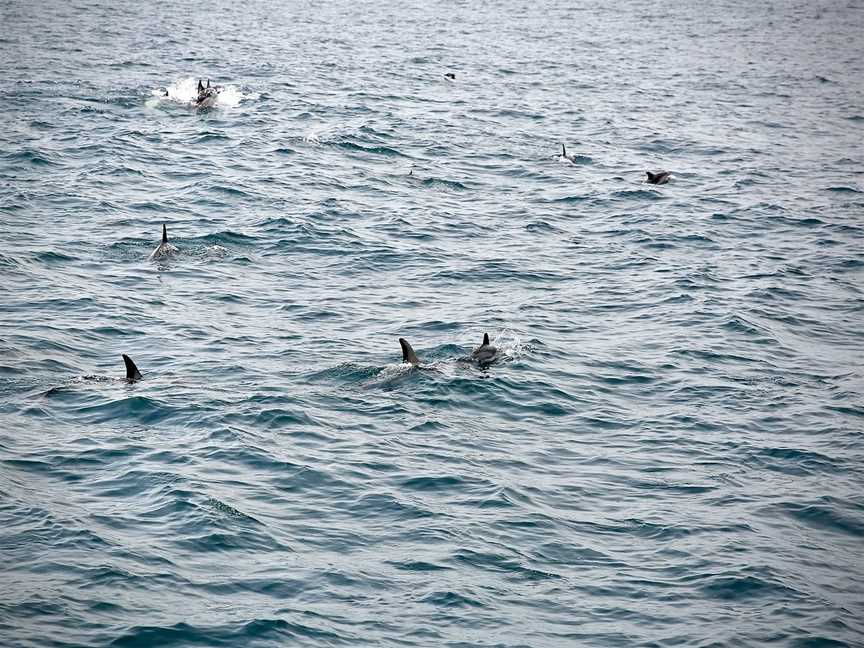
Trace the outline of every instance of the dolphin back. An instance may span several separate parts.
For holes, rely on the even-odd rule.
[[[419,360],[410,344],[403,338],[399,338],[399,342],[402,349],[403,357],[403,362],[409,363],[413,365],[419,365]]]
[[[126,370],[126,379],[129,383],[142,379],[142,375],[135,364],[129,356],[125,354],[122,354]]]
[[[492,362],[496,358],[498,351],[496,347],[491,345],[489,336],[487,331],[484,335],[481,345],[472,352],[471,357],[481,365],[486,365]]]

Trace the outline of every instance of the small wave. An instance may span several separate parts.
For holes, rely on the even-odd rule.
[[[838,193],[851,193],[855,194],[864,193],[861,189],[845,186],[832,186],[825,189],[827,191]]]
[[[637,190],[625,190],[614,192],[611,197],[618,199],[632,201],[647,200],[656,201],[665,199],[664,195],[658,191],[645,189],[641,189]]]
[[[485,607],[485,605],[477,600],[452,591],[434,591],[422,598],[421,602],[431,604],[440,607],[450,608],[453,607],[459,608],[472,607]]]
[[[383,146],[365,146],[351,142],[340,142],[336,146],[349,150],[372,154],[388,156],[396,156],[405,157],[402,153],[394,149]]]
[[[96,422],[105,422],[115,420],[121,420],[133,418],[144,424],[152,424],[174,415],[174,409],[154,399],[142,396],[131,396],[99,405],[79,408],[79,413],[83,415],[89,415],[90,420]]]
[[[53,160],[44,153],[31,150],[27,150],[9,154],[4,156],[7,161],[17,164],[30,164],[34,166],[61,166],[60,163]]]
[[[772,595],[778,598],[782,598],[787,600],[796,598],[797,591],[778,583],[774,583],[767,579],[752,575],[719,575],[711,578],[709,583],[700,588],[708,598],[730,601],[744,600],[754,598],[761,598]]]
[[[532,233],[560,233],[562,230],[545,221],[535,221],[524,226],[525,230]]]
[[[553,199],[552,202],[567,203],[579,203],[584,202],[589,200],[593,197],[585,194],[580,196],[566,196],[561,198]]]
[[[34,253],[34,260],[48,264],[61,264],[76,260],[76,258],[60,252],[50,251],[45,251],[41,252]]]
[[[421,181],[423,186],[431,188],[441,188],[454,191],[464,191],[468,189],[465,185],[457,181],[453,181],[449,180],[431,177]]]
[[[782,510],[796,520],[812,527],[844,534],[857,539],[864,538],[864,516],[860,507],[847,504],[843,508],[848,509],[853,508],[857,509],[858,516],[853,516],[849,510],[841,510],[840,501],[830,497],[824,497],[817,501],[797,503],[791,502],[778,505]]]

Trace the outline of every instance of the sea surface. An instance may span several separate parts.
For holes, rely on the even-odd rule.
[[[625,0],[502,2],[113,2],[4,0],[0,10],[0,646],[12,648],[77,647],[761,647],[820,648],[864,645],[864,6],[861,0],[665,3]],[[224,87],[212,109],[192,105],[199,78]],[[487,331],[498,350],[496,362],[483,368],[469,358]],[[176,254],[151,260],[164,222]],[[134,358],[144,380],[126,383],[121,353]],[[401,363],[400,336],[414,345],[421,367]],[[646,185],[646,169],[673,172],[666,185]]]

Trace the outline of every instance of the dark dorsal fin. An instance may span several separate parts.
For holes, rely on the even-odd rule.
[[[128,355],[124,354],[122,356],[125,364],[126,372],[126,380],[129,382],[133,382],[142,379],[142,375],[135,364]]]
[[[564,144],[562,142],[562,156],[565,157],[567,156],[566,152],[566,148]]]
[[[207,86],[205,87],[210,88],[210,79],[208,78]]]
[[[199,79],[198,87],[197,89],[199,94],[203,92],[204,88],[204,87],[201,80]]]
[[[657,177],[657,174],[655,174],[649,171],[645,171],[648,177],[648,181],[654,183]]]
[[[162,237],[162,244],[166,244],[168,240],[167,233],[167,229],[165,224],[163,222]]]
[[[399,342],[401,346],[403,355],[403,362],[407,362],[413,365],[419,365],[419,360],[410,344],[403,338],[399,338]]]
[[[490,344],[490,341],[488,333],[484,333],[484,335],[482,345],[486,346]]]

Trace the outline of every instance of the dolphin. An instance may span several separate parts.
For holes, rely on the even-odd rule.
[[[561,157],[566,160],[572,163],[577,163],[577,158],[578,156],[574,154],[570,155],[567,154],[565,145],[562,142],[562,153]]]
[[[219,94],[223,88],[220,86],[210,86],[210,79],[208,79],[207,86],[205,87],[200,79],[197,87],[198,95],[194,102],[197,107],[211,107],[215,105]]]
[[[152,252],[149,258],[152,260],[165,258],[177,252],[177,248],[168,242],[167,231],[166,225],[163,222],[162,236],[162,240],[158,247]]]
[[[473,351],[471,355],[472,359],[482,366],[485,366],[490,364],[496,359],[498,351],[496,347],[490,344],[490,341],[488,333],[484,333],[483,341],[480,346]]]
[[[135,364],[129,356],[125,354],[122,354],[126,370],[126,375],[125,380],[130,384],[142,379],[142,375]]]
[[[418,366],[420,362],[411,346],[405,338],[399,338],[399,342],[402,349],[403,356],[402,361],[404,363],[409,363],[414,366]]]
[[[448,72],[444,74],[444,77],[450,80],[454,80],[457,78],[456,77],[455,73],[449,72]]]
[[[671,172],[667,171],[660,171],[653,173],[649,171],[646,171],[647,177],[647,183],[652,184],[664,184],[668,182],[671,177]]]

